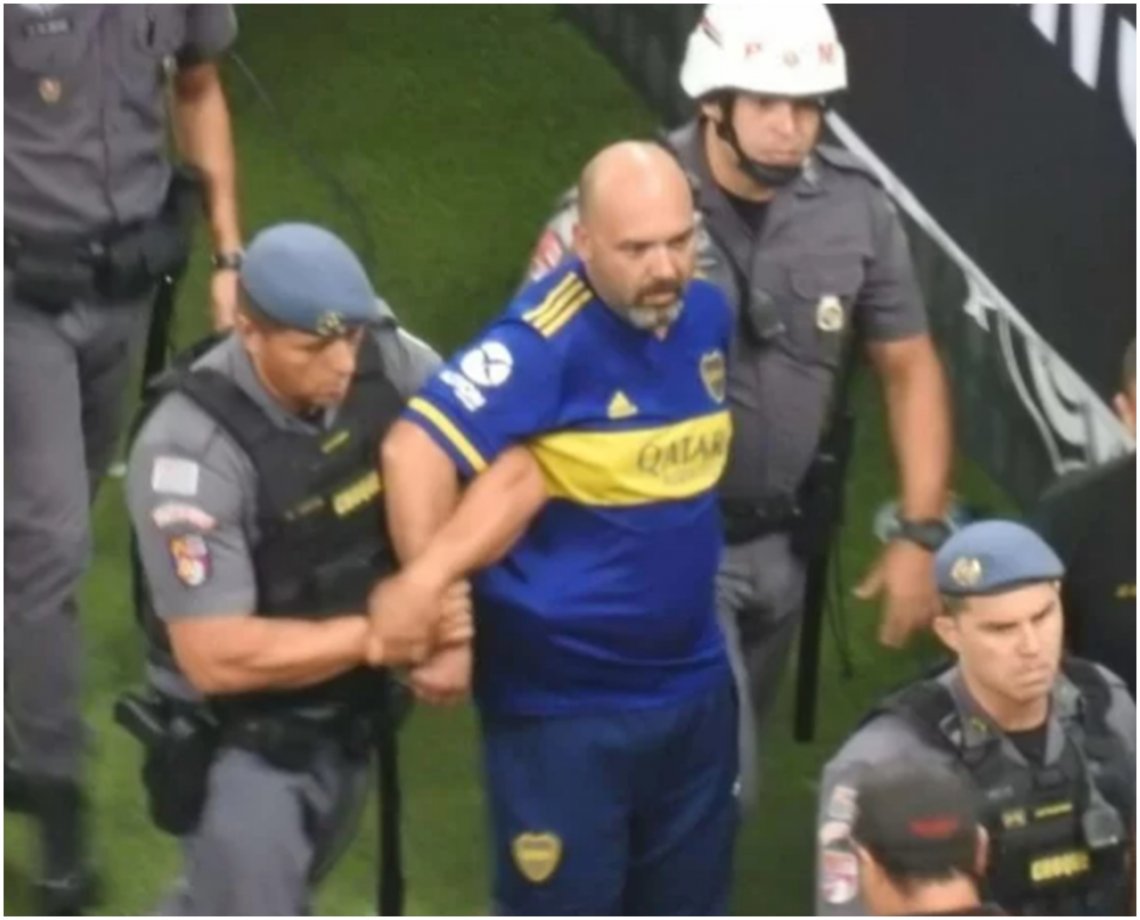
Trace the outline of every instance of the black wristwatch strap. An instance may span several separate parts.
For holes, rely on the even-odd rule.
[[[895,539],[903,539],[916,544],[934,553],[950,535],[952,531],[951,527],[942,519],[918,519],[910,520],[899,517],[898,522],[898,529],[895,535]]]
[[[242,264],[244,253],[240,250],[215,252],[211,259],[211,264],[214,270],[239,270]]]

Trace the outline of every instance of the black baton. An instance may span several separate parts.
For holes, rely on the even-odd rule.
[[[148,382],[165,368],[170,349],[172,320],[175,297],[179,279],[171,274],[164,274],[158,279],[151,314],[145,349],[141,387],[144,394]]]
[[[797,742],[804,743],[814,739],[817,705],[820,654],[830,548],[826,547],[820,552],[812,556],[807,562],[803,615],[800,633],[796,679],[794,717],[794,737]]]
[[[389,691],[383,716],[379,721],[376,732],[378,804],[379,863],[377,897],[378,915],[401,916],[404,911],[405,884],[402,863],[401,826],[401,792],[399,774],[397,733],[399,720],[392,705]]]

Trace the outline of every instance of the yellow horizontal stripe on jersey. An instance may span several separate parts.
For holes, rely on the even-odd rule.
[[[487,463],[480,453],[443,412],[422,397],[414,397],[408,402],[408,407],[429,421],[437,431],[455,447],[477,473],[486,468]]]
[[[577,296],[585,289],[585,285],[577,275],[570,273],[551,289],[543,300],[538,305],[524,313],[522,318],[527,322],[537,326],[542,321],[557,313],[567,302]]]
[[[593,295],[589,289],[584,289],[580,294],[560,309],[557,314],[544,318],[536,327],[544,337],[549,338],[565,325],[592,299]]]
[[[695,497],[715,487],[724,470],[732,431],[729,411],[723,411],[665,426],[603,431],[561,431],[535,439],[529,445],[542,469],[550,496],[592,506],[636,506]]]

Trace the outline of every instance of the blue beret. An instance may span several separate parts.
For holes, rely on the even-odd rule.
[[[240,273],[240,284],[255,306],[270,318],[284,325],[323,336],[338,335],[355,326],[379,321],[382,317],[381,306],[363,267],[351,249],[337,236],[317,226],[300,223],[283,223],[266,228],[254,238],[246,250]]]
[[[940,547],[935,558],[935,571],[939,592],[951,596],[967,596],[1000,593],[1027,584],[1061,579],[1064,574],[1064,566],[1056,554],[1040,536],[1023,524],[1002,520],[989,520],[966,526],[955,533]]]

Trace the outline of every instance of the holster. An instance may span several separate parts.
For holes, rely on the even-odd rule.
[[[156,827],[175,836],[183,836],[193,831],[200,821],[206,798],[209,772],[217,751],[219,739],[218,727],[206,706],[180,702],[154,693],[126,692],[115,702],[115,720],[141,742],[144,749],[142,777],[147,796],[149,814]]]
[[[22,299],[50,312],[59,312],[75,300],[120,299],[143,295],[163,275],[178,276],[184,270],[192,246],[194,225],[202,203],[200,175],[188,167],[176,167],[163,202],[155,217],[87,239],[61,239],[26,236],[14,230],[5,232],[5,264],[11,275],[13,292]]]

